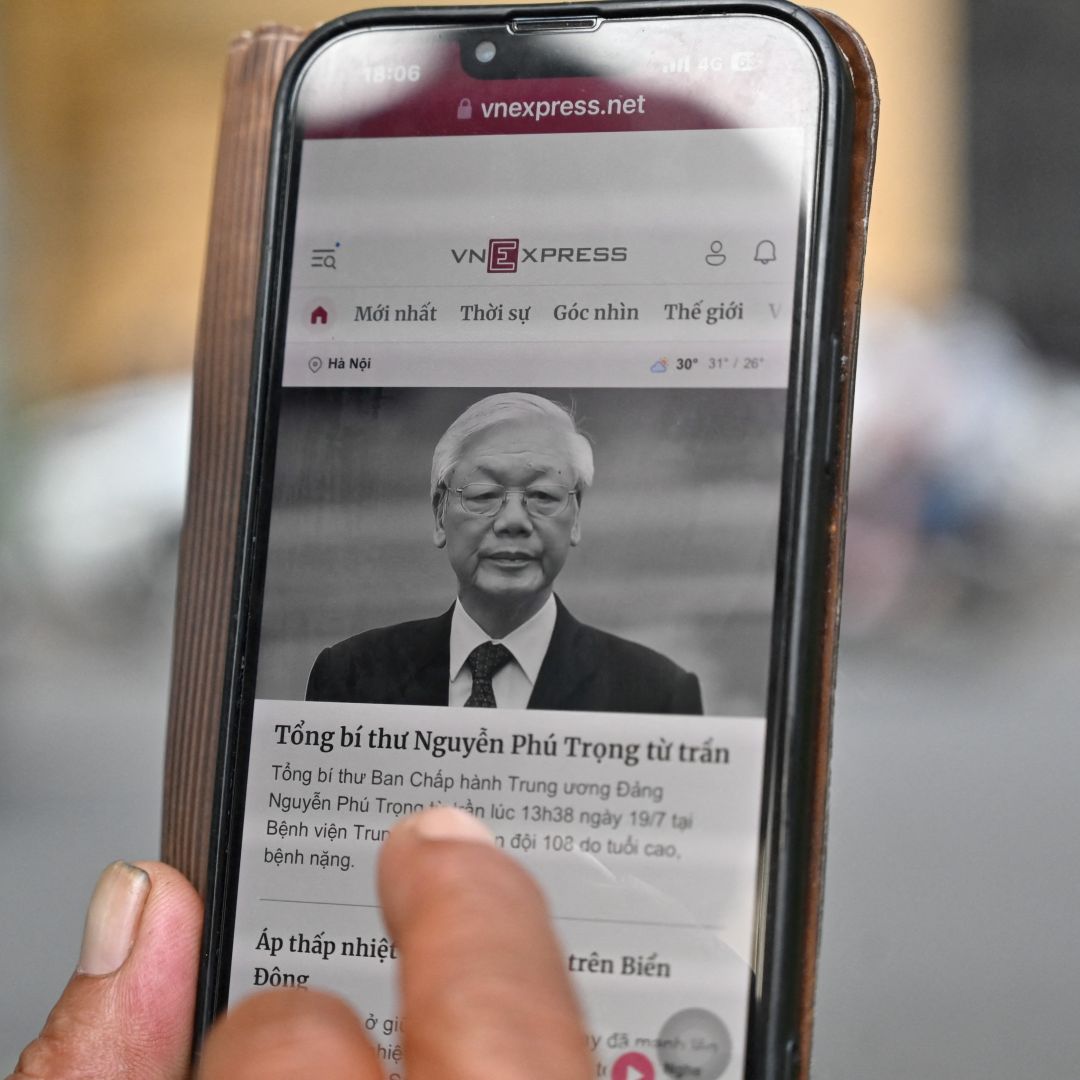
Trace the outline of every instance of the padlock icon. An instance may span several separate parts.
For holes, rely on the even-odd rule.
[[[459,103],[457,111],[457,120],[467,120],[472,118],[472,104],[470,99],[466,98],[462,98]]]

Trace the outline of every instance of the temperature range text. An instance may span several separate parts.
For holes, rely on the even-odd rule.
[[[765,356],[717,356],[701,358],[696,357],[677,357],[672,361],[667,361],[665,357],[659,362],[666,368],[669,364],[676,371],[692,371],[703,365],[710,371],[758,370],[765,362]]]

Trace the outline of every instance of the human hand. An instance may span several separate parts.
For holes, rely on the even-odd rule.
[[[91,898],[77,968],[37,1039],[24,1050],[11,1080],[46,1080],[133,1077],[162,1080],[186,1076],[189,1070],[202,908],[195,890],[177,871],[160,863],[117,863],[105,868]]]
[[[482,825],[459,811],[441,807],[406,820],[393,830],[380,857],[379,885],[384,914],[400,954],[405,1059],[410,1080],[546,1079],[577,1080],[594,1075],[580,1018],[542,897],[524,870],[494,846]],[[38,1038],[24,1053],[12,1080],[131,1076],[177,1080],[188,1075],[199,930],[199,904],[192,888],[174,871],[159,864],[116,864],[105,871],[92,902],[78,969]],[[216,1025],[205,1043],[197,1080],[306,1077],[382,1080],[384,1072],[357,1016],[342,1000],[315,990],[274,990],[249,998]]]

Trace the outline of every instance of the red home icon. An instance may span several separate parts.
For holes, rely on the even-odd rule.
[[[311,313],[310,320],[311,324],[327,324],[328,320],[328,313],[325,308],[321,306],[317,306]]]

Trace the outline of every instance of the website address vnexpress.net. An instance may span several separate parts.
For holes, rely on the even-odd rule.
[[[566,117],[638,115],[645,113],[645,98],[643,94],[631,97],[612,97],[604,101],[596,98],[582,99],[548,99],[524,101],[498,101],[481,103],[481,114],[484,119],[532,118],[537,122],[554,117]]]

